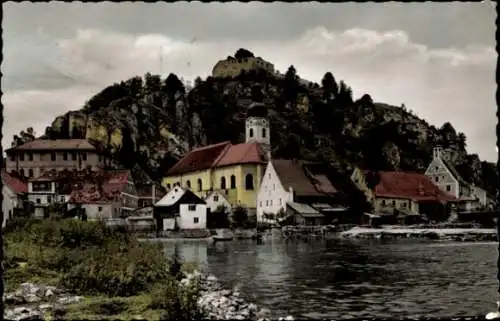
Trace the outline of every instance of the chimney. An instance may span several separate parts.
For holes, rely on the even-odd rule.
[[[440,159],[442,155],[442,148],[441,146],[437,146],[433,148],[433,159]]]

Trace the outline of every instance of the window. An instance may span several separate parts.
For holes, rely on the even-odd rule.
[[[230,180],[230,187],[231,189],[235,189],[236,187],[236,179],[234,175],[231,175]]]
[[[192,204],[190,205],[188,205],[188,210],[191,211],[195,211],[196,209],[196,205]]]
[[[47,196],[47,203],[52,203],[52,198],[49,194],[49,196]]]
[[[102,206],[99,206],[98,208],[98,212],[102,212],[102,208],[103,210]]]
[[[213,202],[218,202],[219,198],[218,199],[218,195],[214,195],[213,200],[215,201]]]
[[[439,178],[437,175],[435,178],[435,182],[439,182]]]
[[[226,182],[225,177],[221,177],[221,181],[220,186],[221,189],[226,189]]]
[[[282,200],[283,199],[279,198],[279,205],[282,205]]]
[[[385,200],[381,200],[383,201],[381,202],[384,207],[386,205],[386,201]]]
[[[266,136],[266,129],[264,128],[262,128],[262,137],[265,138]]]
[[[253,176],[252,174],[247,174],[245,177],[245,186],[246,190],[252,190],[254,189]]]
[[[187,180],[186,182],[186,186],[190,189],[191,188],[191,184],[190,180]]]
[[[34,175],[33,169],[29,169],[28,171],[28,175],[29,177],[33,177]]]
[[[198,217],[194,217],[193,219],[193,223],[196,223],[194,224],[199,223],[199,218]]]
[[[24,161],[24,153],[20,153],[20,161]]]
[[[77,156],[76,152],[71,152],[71,157],[73,161],[76,161],[77,160]]]
[[[269,202],[270,201],[266,200],[266,206],[269,206]]]
[[[197,182],[198,191],[202,191],[202,180],[200,179],[198,179]]]
[[[275,184],[273,184],[273,191],[277,190],[275,188]]]
[[[273,203],[271,199],[270,201],[270,206],[272,206],[272,202]]]
[[[449,191],[447,192],[451,191],[451,185],[446,185],[446,191]]]
[[[20,172],[19,172],[22,177],[24,177],[25,176],[24,169],[20,169]]]
[[[65,202],[65,197],[64,196],[60,196],[60,202],[63,203]]]
[[[68,153],[67,152],[63,152],[63,160],[66,161],[68,160]]]
[[[407,206],[407,202],[405,201],[404,201],[401,203],[401,207],[404,208],[408,207]]]
[[[251,137],[251,139],[254,135],[253,129],[251,127],[249,130],[249,137]]]
[[[37,204],[41,204],[41,199],[39,198],[37,198],[36,201]]]
[[[56,159],[56,153],[55,152],[51,152],[51,161],[55,161]]]
[[[391,203],[393,207],[396,205],[396,201],[394,200],[393,199]]]
[[[268,173],[268,178],[271,179],[271,173]]]
[[[260,207],[262,207],[262,201],[260,201],[259,204]]]
[[[170,184],[166,184],[166,189],[169,190],[170,190],[171,186]]]
[[[32,152],[28,152],[28,159],[29,161],[33,161],[33,153]]]
[[[85,161],[87,160],[87,154],[88,153],[84,152],[82,154],[82,160]]]

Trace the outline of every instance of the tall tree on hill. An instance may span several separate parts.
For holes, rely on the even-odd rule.
[[[327,72],[322,79],[322,85],[325,99],[330,99],[335,97],[338,93],[338,85],[332,73],[331,72]]]
[[[284,80],[284,86],[283,90],[285,102],[290,102],[293,106],[295,103],[295,101],[297,97],[299,85],[297,73],[295,68],[292,64],[285,73]]]

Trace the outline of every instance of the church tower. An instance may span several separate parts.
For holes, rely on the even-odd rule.
[[[268,116],[268,111],[263,103],[252,103],[247,111],[246,128],[246,143],[259,143],[264,152],[267,154],[268,158],[270,158],[271,147],[270,142],[270,126]]]

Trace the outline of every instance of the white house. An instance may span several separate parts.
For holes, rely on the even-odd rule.
[[[206,203],[207,207],[210,211],[211,212],[215,212],[219,207],[223,207],[228,211],[232,210],[231,209],[231,205],[227,199],[222,194],[217,191],[212,191],[207,194],[204,199]]]
[[[60,194],[57,188],[56,179],[55,179],[41,177],[32,179],[28,183],[28,200],[34,204],[34,217],[43,217],[44,215],[45,208],[51,204],[56,203],[67,203],[69,199],[70,195]]]
[[[287,210],[287,203],[295,202],[312,204],[313,203],[324,203],[329,204],[333,202],[337,191],[320,169],[313,173],[311,170],[316,164],[302,161],[281,159],[273,159],[268,162],[257,197],[257,222],[273,222],[274,218],[270,218],[265,214],[272,214],[276,217],[279,212]]]
[[[2,196],[3,194],[2,210],[4,217],[2,224],[2,227],[4,227],[7,221],[13,217],[15,210],[22,207],[22,197],[27,191],[27,184],[20,179],[3,170],[1,171],[2,187]]]
[[[450,162],[449,159],[449,154],[440,147],[435,147],[433,150],[433,158],[425,173],[440,189],[450,195],[451,195],[460,200],[462,210],[468,211],[472,211],[480,207],[490,207],[494,202],[487,194],[485,190],[470,183],[465,181]]]
[[[154,216],[156,220],[158,230],[189,229],[206,229],[207,217],[207,203],[188,189],[185,189],[179,186],[175,186],[161,199],[154,205]]]

